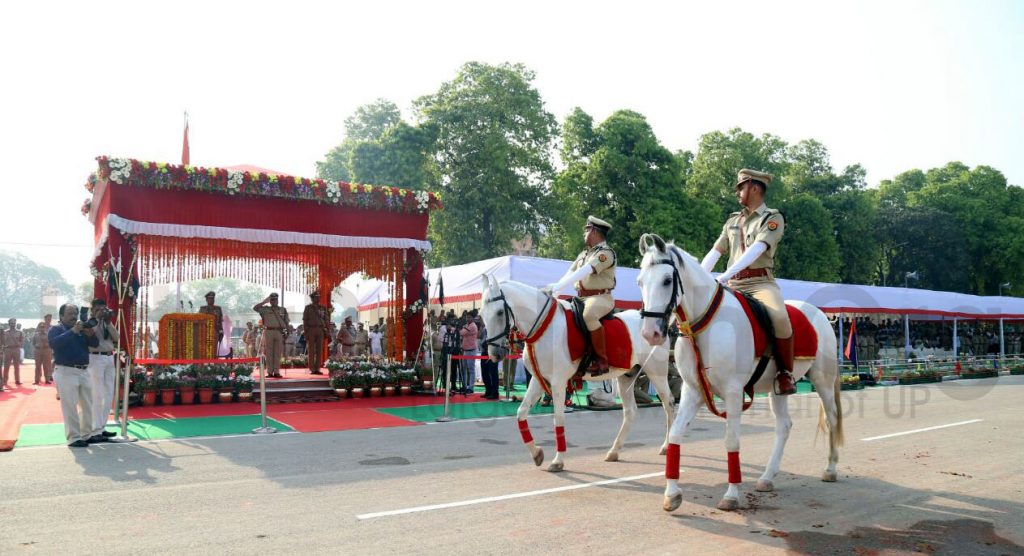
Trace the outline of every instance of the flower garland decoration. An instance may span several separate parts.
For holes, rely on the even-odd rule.
[[[434,192],[405,190],[396,187],[355,184],[264,173],[231,171],[221,168],[206,168],[101,156],[97,158],[100,167],[87,181],[86,189],[92,192],[98,180],[106,180],[121,185],[167,189],[197,190],[221,194],[286,198],[385,211],[412,213],[423,213],[443,208],[440,196]]]

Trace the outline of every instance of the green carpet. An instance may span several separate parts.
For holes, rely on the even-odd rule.
[[[519,402],[511,402],[498,401],[494,402],[466,403],[449,404],[449,414],[452,418],[460,420],[475,419],[481,419],[510,416],[516,415],[519,406]],[[407,407],[379,408],[376,411],[416,422],[432,422],[444,414],[444,404]],[[530,415],[553,413],[553,408],[536,406],[531,410]]]
[[[128,425],[128,436],[144,440],[241,434],[251,433],[252,429],[262,426],[260,415],[244,415],[242,416],[230,416],[189,418],[173,420],[167,419],[150,419],[130,421]],[[66,444],[63,424],[29,424],[21,427],[16,447]],[[283,431],[292,431],[292,428],[278,421],[268,418],[268,425]],[[116,430],[111,426],[107,430]]]

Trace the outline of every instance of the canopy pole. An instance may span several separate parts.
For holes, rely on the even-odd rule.
[[[953,336],[952,343],[954,355],[954,359],[958,359],[959,355],[959,350],[958,327],[958,318],[954,316],[953,323]]]
[[[844,361],[843,354],[844,336],[843,313],[839,313],[838,320],[838,324],[839,340],[837,348],[837,359],[841,368]]]
[[[905,314],[904,317],[905,348],[905,360],[909,361],[910,358],[911,348],[909,332],[909,314]]]
[[[1004,319],[1000,317],[999,322],[1000,346],[1000,369],[1003,366],[1005,358],[1004,328]]]

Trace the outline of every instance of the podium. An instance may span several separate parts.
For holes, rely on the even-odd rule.
[[[171,313],[163,316],[159,322],[158,350],[160,358],[165,359],[193,360],[198,359],[215,359],[217,339],[216,332],[215,319],[213,315],[199,313]]]

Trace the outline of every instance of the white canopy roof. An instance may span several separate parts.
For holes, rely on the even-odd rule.
[[[875,313],[919,315],[925,317],[938,317],[974,319],[1024,319],[1024,298],[1006,297],[988,297],[910,288],[837,284],[780,279],[778,282],[786,299],[802,300],[817,306],[827,313]],[[513,280],[539,287],[557,281],[569,267],[569,261],[523,256],[507,256],[427,271],[430,288],[431,303],[438,303],[438,274],[443,275],[445,303],[479,301],[482,288],[481,274],[487,273],[501,280]],[[640,291],[636,283],[638,268],[617,267],[617,286],[613,292],[617,307],[625,309],[639,308],[641,303]],[[388,301],[387,291],[378,281],[368,280],[361,283],[358,295],[360,310],[372,309],[379,303]]]

